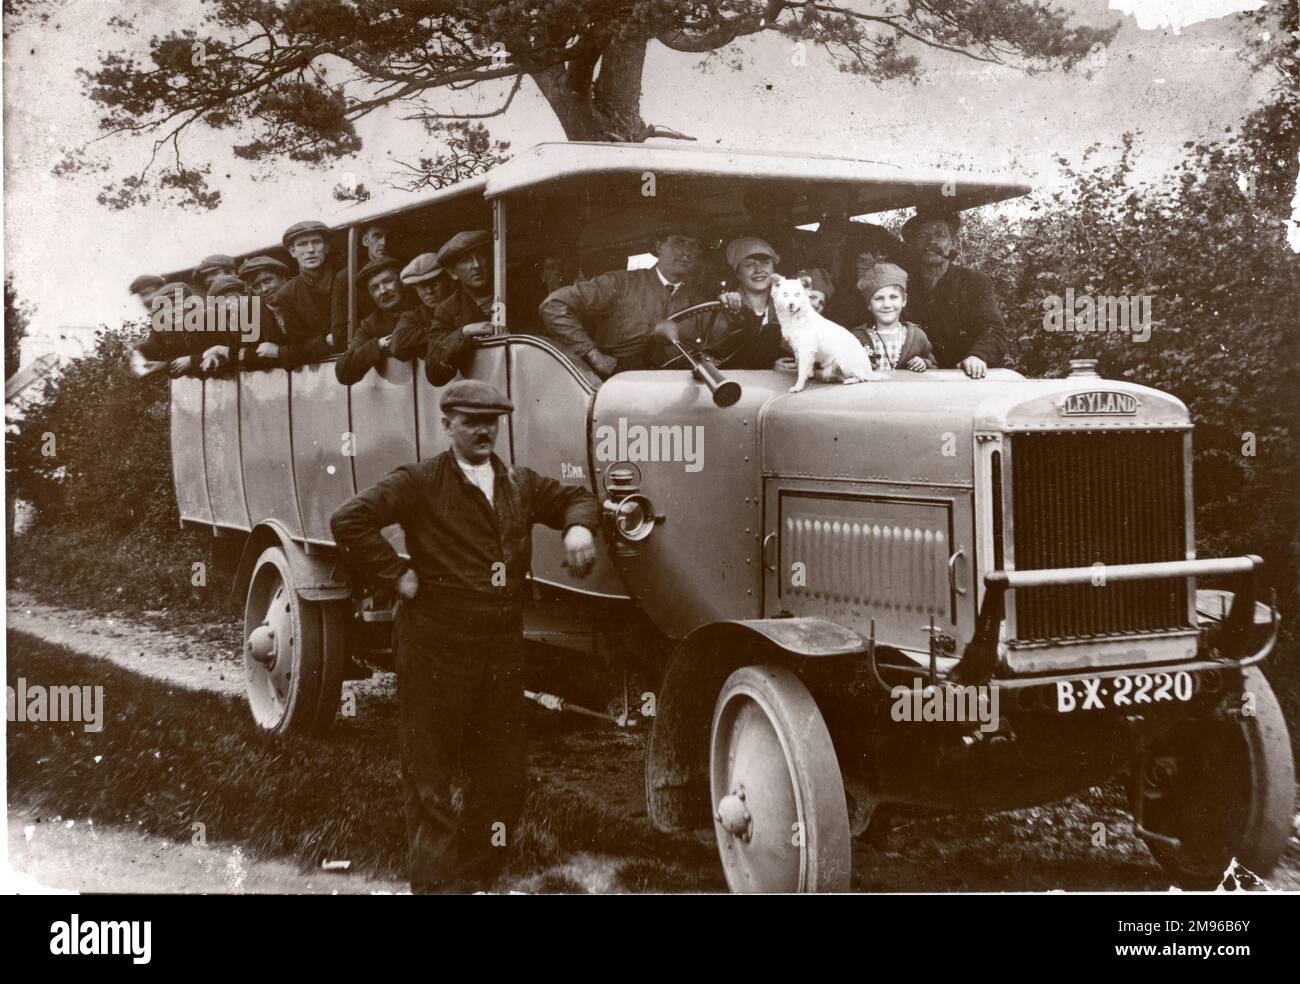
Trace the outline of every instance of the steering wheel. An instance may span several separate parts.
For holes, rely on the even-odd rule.
[[[706,356],[719,368],[725,366],[739,352],[739,346],[734,347],[730,352],[718,353],[724,343],[737,338],[743,333],[744,328],[727,331],[715,339],[707,341],[703,337],[679,338],[682,347],[698,356]],[[670,315],[663,320],[676,322],[723,308],[721,301],[714,300],[693,305]],[[677,353],[657,368],[669,369],[687,365],[687,360],[681,353]]]

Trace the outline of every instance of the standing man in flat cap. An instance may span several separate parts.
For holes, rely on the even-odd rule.
[[[493,335],[493,267],[490,233],[480,230],[458,232],[440,248],[436,256],[437,265],[457,284],[455,291],[435,308],[429,326],[425,354],[425,374],[433,386],[445,386],[463,367],[464,357],[470,352],[469,340]]]
[[[442,394],[443,423],[452,447],[432,459],[401,467],[339,508],[330,519],[332,532],[358,578],[392,589],[403,599],[397,625],[397,665],[410,877],[413,893],[468,891],[489,887],[514,846],[526,787],[527,739],[523,690],[522,605],[531,558],[532,526],[539,522],[562,532],[566,565],[578,576],[586,576],[594,563],[599,506],[590,491],[541,476],[523,466],[507,467],[493,452],[501,416],[512,411],[511,403],[488,383],[459,379]],[[402,560],[381,532],[392,524],[401,524],[410,561]],[[453,805],[452,781],[458,769],[467,776],[459,817]]]
[[[1009,348],[1007,328],[999,307],[992,279],[981,272],[952,263],[957,255],[955,244],[960,227],[959,215],[954,212],[919,211],[902,226],[904,239],[916,255],[912,270],[906,315],[925,330],[940,368],[961,368],[970,378],[983,378],[988,368],[1003,366]]]
[[[422,357],[426,354],[433,317],[439,304],[450,296],[457,285],[440,266],[435,253],[423,253],[416,257],[401,270],[400,278],[402,283],[414,290],[420,302],[418,306],[402,314],[392,336],[393,354],[400,359]]]
[[[224,254],[214,254],[203,258],[193,272],[193,282],[197,292],[205,296],[209,294],[212,283],[219,276],[235,276],[236,266],[234,258]]]
[[[323,222],[309,220],[290,225],[283,237],[283,243],[298,264],[299,272],[276,293],[272,302],[281,319],[286,339],[283,343],[264,342],[257,345],[256,354],[261,359],[274,360],[288,368],[323,359],[341,347],[342,335],[346,333],[348,297],[346,274],[335,270],[330,262],[329,229]]]
[[[392,345],[394,331],[408,304],[399,277],[400,261],[391,257],[382,257],[369,263],[357,274],[356,281],[358,287],[368,292],[375,304],[375,310],[361,321],[350,343],[348,352],[335,363],[336,377],[341,384],[350,385],[362,379],[369,370],[379,365],[388,357],[395,354]]]
[[[670,314],[710,298],[704,297],[688,284],[705,250],[704,237],[692,215],[672,213],[660,220],[653,244],[657,265],[648,269],[611,271],[552,292],[538,308],[546,333],[561,343],[576,361],[585,362],[602,379],[624,370],[651,368],[651,349],[654,326]]]

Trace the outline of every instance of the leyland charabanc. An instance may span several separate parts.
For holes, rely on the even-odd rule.
[[[562,566],[557,538],[536,538],[527,634],[556,647],[647,666],[659,681],[646,761],[647,811],[661,829],[713,825],[728,883],[735,890],[837,890],[849,887],[851,837],[894,808],[992,811],[1049,801],[1123,774],[1137,831],[1174,876],[1196,882],[1217,877],[1232,858],[1259,872],[1276,862],[1292,820],[1293,768],[1287,727],[1259,666],[1277,637],[1277,612],[1260,601],[1259,558],[1196,559],[1193,526],[1191,427],[1187,407],[1167,394],[1080,368],[1066,379],[1027,379],[1003,369],[975,381],[956,371],[905,372],[855,387],[820,383],[791,395],[788,372],[728,371],[697,350],[699,368],[619,373],[596,387],[589,372],[537,332],[538,269],[563,251],[588,275],[622,266],[644,249],[636,220],[651,175],[657,199],[698,209],[721,238],[748,232],[751,193],[778,192],[798,202],[830,190],[859,215],[941,201],[960,210],[1026,193],[1024,183],[968,175],[953,189],[947,175],[856,160],[629,145],[540,145],[492,171],[383,217],[397,239],[422,252],[460,229],[492,229],[500,334],[480,341],[465,372],[506,391],[517,409],[497,449],[503,459],[591,489],[605,503],[606,540],[594,575],[576,582]],[[245,667],[253,717],[273,733],[324,728],[336,717],[344,675],[386,661],[392,599],[358,597],[333,545],[327,519],[338,505],[400,464],[445,450],[435,390],[419,364],[391,361],[349,388],[337,384],[331,363],[171,383],[175,487],[183,521],[245,540],[236,589],[245,598]],[[994,716],[930,721],[927,705],[969,693]],[[897,693],[912,695],[920,722],[899,721]],[[358,231],[340,227],[355,270]],[[790,228],[815,219],[795,209]]]

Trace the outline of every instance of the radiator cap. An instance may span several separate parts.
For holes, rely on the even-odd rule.
[[[1098,359],[1071,359],[1069,362],[1070,368],[1069,377],[1098,377],[1097,367],[1098,363]]]

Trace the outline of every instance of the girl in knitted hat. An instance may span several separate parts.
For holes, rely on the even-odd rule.
[[[857,287],[868,303],[874,322],[861,325],[852,330],[855,336],[871,354],[873,368],[878,370],[900,368],[921,372],[937,366],[930,342],[923,329],[914,324],[902,321],[901,317],[906,301],[907,274],[902,268],[890,263],[877,263],[858,280]]]

